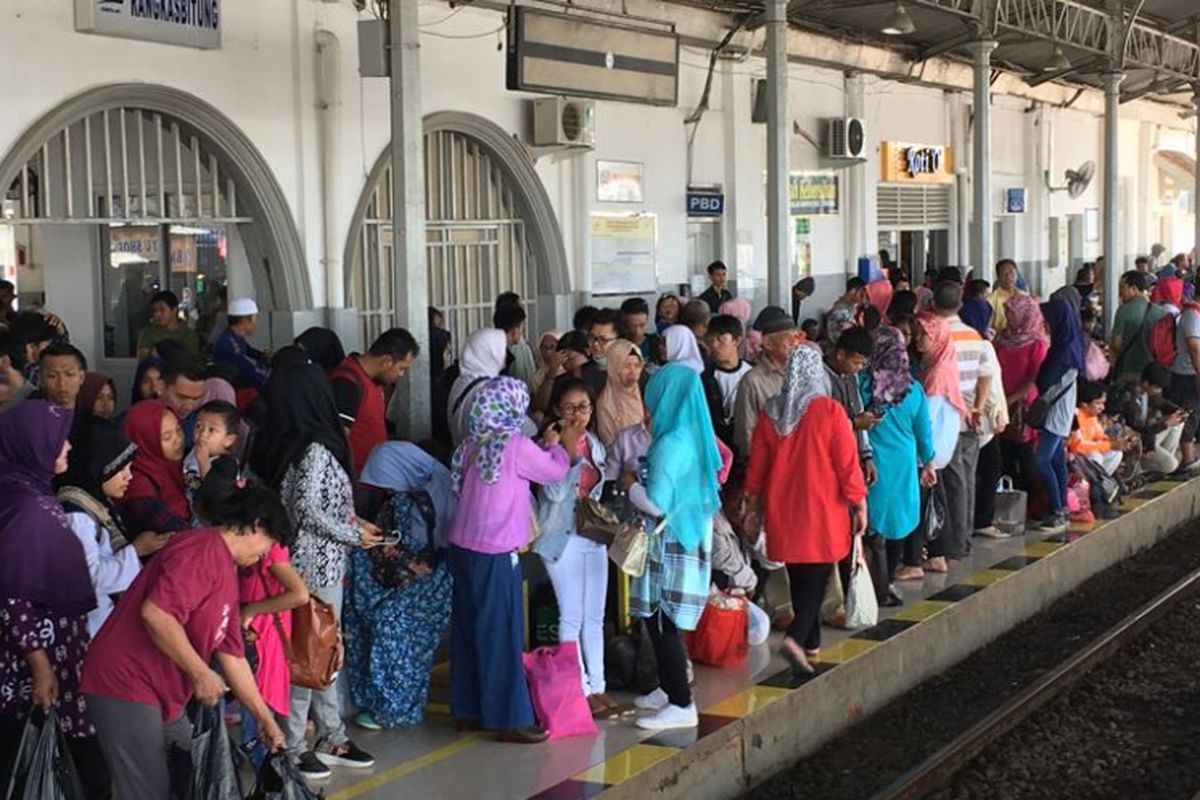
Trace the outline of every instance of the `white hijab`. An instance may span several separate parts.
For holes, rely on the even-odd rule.
[[[666,345],[667,363],[678,363],[688,367],[698,374],[704,373],[704,363],[695,336],[689,328],[681,325],[674,325],[666,329],[664,334]]]
[[[504,331],[497,329],[480,329],[471,334],[464,344],[459,362],[460,374],[452,386],[449,395],[449,422],[453,441],[456,445],[466,438],[468,421],[474,396],[486,384],[487,380],[498,376],[504,368],[507,354],[507,338]]]

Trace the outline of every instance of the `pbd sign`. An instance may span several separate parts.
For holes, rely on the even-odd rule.
[[[719,217],[723,215],[725,199],[723,193],[701,192],[688,192],[686,205],[687,215],[693,217]]]

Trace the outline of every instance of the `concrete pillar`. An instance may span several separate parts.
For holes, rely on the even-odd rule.
[[[787,42],[787,0],[767,0],[766,5],[768,105],[767,156],[768,189],[767,210],[768,299],[770,303],[790,309],[791,271],[789,261],[789,243],[791,236],[788,198],[790,122],[787,105],[788,79]]]
[[[405,0],[389,0],[391,141],[393,252],[392,268],[393,274],[395,324],[410,331],[421,347],[420,361],[397,385],[389,413],[402,437],[415,441],[429,436],[431,429],[430,373],[424,362],[429,356],[427,309],[430,300],[426,258],[423,128],[421,94],[418,16],[419,4]]]
[[[846,235],[846,271],[848,275],[857,275],[857,260],[859,256],[873,254],[878,249],[873,242],[877,237],[869,221],[868,209],[875,205],[868,203],[870,193],[874,191],[875,185],[867,161],[849,164],[846,168],[845,192],[847,216]],[[845,78],[845,116],[866,119],[865,93],[866,89],[866,77],[860,73],[848,73]],[[898,258],[899,253],[893,253],[893,258]]]
[[[1119,194],[1119,120],[1120,86],[1125,76],[1119,72],[1108,72],[1103,76],[1105,91],[1104,145],[1103,172],[1103,248],[1104,260],[1103,297],[1106,328],[1110,330],[1118,303],[1118,285],[1124,262],[1120,239],[1121,228]]]
[[[971,54],[974,77],[973,86],[974,110],[974,134],[972,138],[973,203],[974,210],[971,234],[971,259],[976,275],[990,281],[994,279],[993,234],[993,207],[990,146],[991,142],[990,98],[991,54],[999,44],[993,40],[982,40],[970,44],[968,48]]]
[[[1195,119],[1196,125],[1196,150],[1195,154],[1197,167],[1196,171],[1193,197],[1195,210],[1194,221],[1194,235],[1192,246],[1197,250],[1197,258],[1200,259],[1200,84],[1197,84],[1194,90],[1195,103],[1198,115]]]

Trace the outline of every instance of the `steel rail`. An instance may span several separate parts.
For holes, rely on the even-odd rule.
[[[922,797],[945,786],[953,776],[978,756],[982,751],[1073,685],[1173,609],[1177,604],[1200,591],[1200,568],[1190,573],[1118,623],[1075,654],[1030,685],[916,766],[873,795],[873,800],[905,800]]]

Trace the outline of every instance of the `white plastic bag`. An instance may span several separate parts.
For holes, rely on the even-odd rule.
[[[748,612],[748,643],[752,646],[758,646],[764,644],[768,639],[771,629],[771,621],[766,611],[753,602],[748,602],[747,606]]]
[[[854,537],[854,563],[849,583],[845,595],[845,617],[844,628],[851,630],[858,630],[874,626],[878,621],[878,603],[870,573],[864,560],[861,548],[861,537]]]

